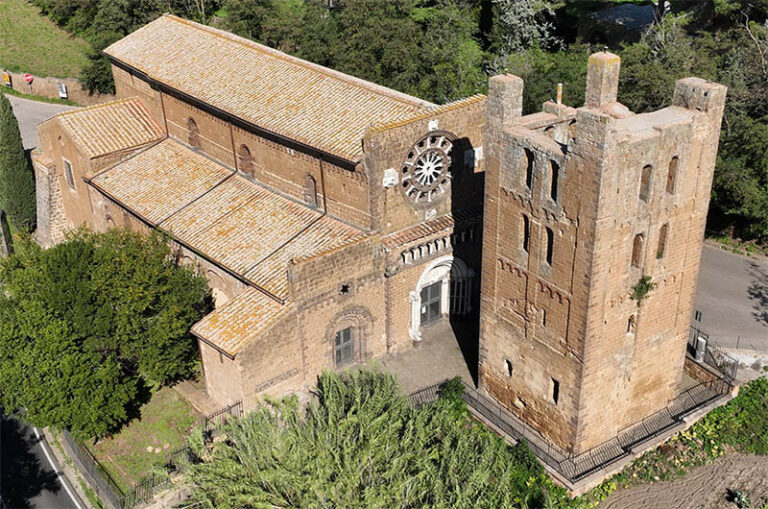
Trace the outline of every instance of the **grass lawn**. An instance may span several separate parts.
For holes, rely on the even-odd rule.
[[[85,53],[89,46],[86,41],[72,36],[58,27],[31,4],[24,0],[0,0],[0,66],[8,70],[19,72],[28,72],[41,77],[51,76],[56,77],[78,77],[81,69],[87,62]]]
[[[200,416],[174,389],[164,388],[152,395],[152,400],[142,408],[142,419],[133,421],[118,434],[111,438],[103,440],[96,445],[88,443],[89,448],[119,485],[127,491],[136,483],[144,478],[152,467],[164,464],[166,453],[184,446],[184,435],[196,424]]]

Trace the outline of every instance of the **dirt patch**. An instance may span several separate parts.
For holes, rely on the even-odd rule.
[[[599,505],[599,509],[725,509],[736,506],[726,501],[726,490],[730,488],[748,492],[754,505],[764,497],[768,497],[768,457],[736,454],[725,455],[712,464],[693,469],[684,478],[670,482],[661,482],[637,486],[615,492]]]

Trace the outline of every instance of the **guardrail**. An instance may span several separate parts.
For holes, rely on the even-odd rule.
[[[490,423],[509,438],[517,442],[524,440],[533,453],[544,463],[572,482],[576,482],[605,467],[630,455],[635,447],[647,442],[682,423],[684,417],[705,406],[730,391],[731,385],[727,379],[721,378],[697,384],[680,394],[667,407],[624,429],[615,437],[583,453],[576,455],[569,455],[513,413],[489,397],[462,381],[464,388],[462,398],[472,412]],[[431,403],[439,397],[442,388],[449,380],[413,392],[408,398],[414,406],[421,406]]]

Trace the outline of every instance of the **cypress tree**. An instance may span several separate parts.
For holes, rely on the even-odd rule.
[[[28,166],[17,121],[14,115],[9,101],[6,96],[0,93],[0,208],[5,210],[10,221],[16,228],[26,231],[32,231],[35,225],[36,215],[35,184],[33,175]]]

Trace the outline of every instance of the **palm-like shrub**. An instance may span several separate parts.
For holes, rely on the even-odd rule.
[[[193,490],[188,507],[340,507],[357,508],[434,507],[542,507],[552,487],[540,465],[524,443],[511,447],[470,419],[466,411],[458,413],[456,393],[439,398],[435,403],[415,409],[390,375],[362,371],[343,375],[327,373],[320,376],[315,398],[303,412],[294,398],[271,402],[224,427],[225,441],[215,443],[210,451],[198,446],[201,462],[190,467],[187,479]]]

